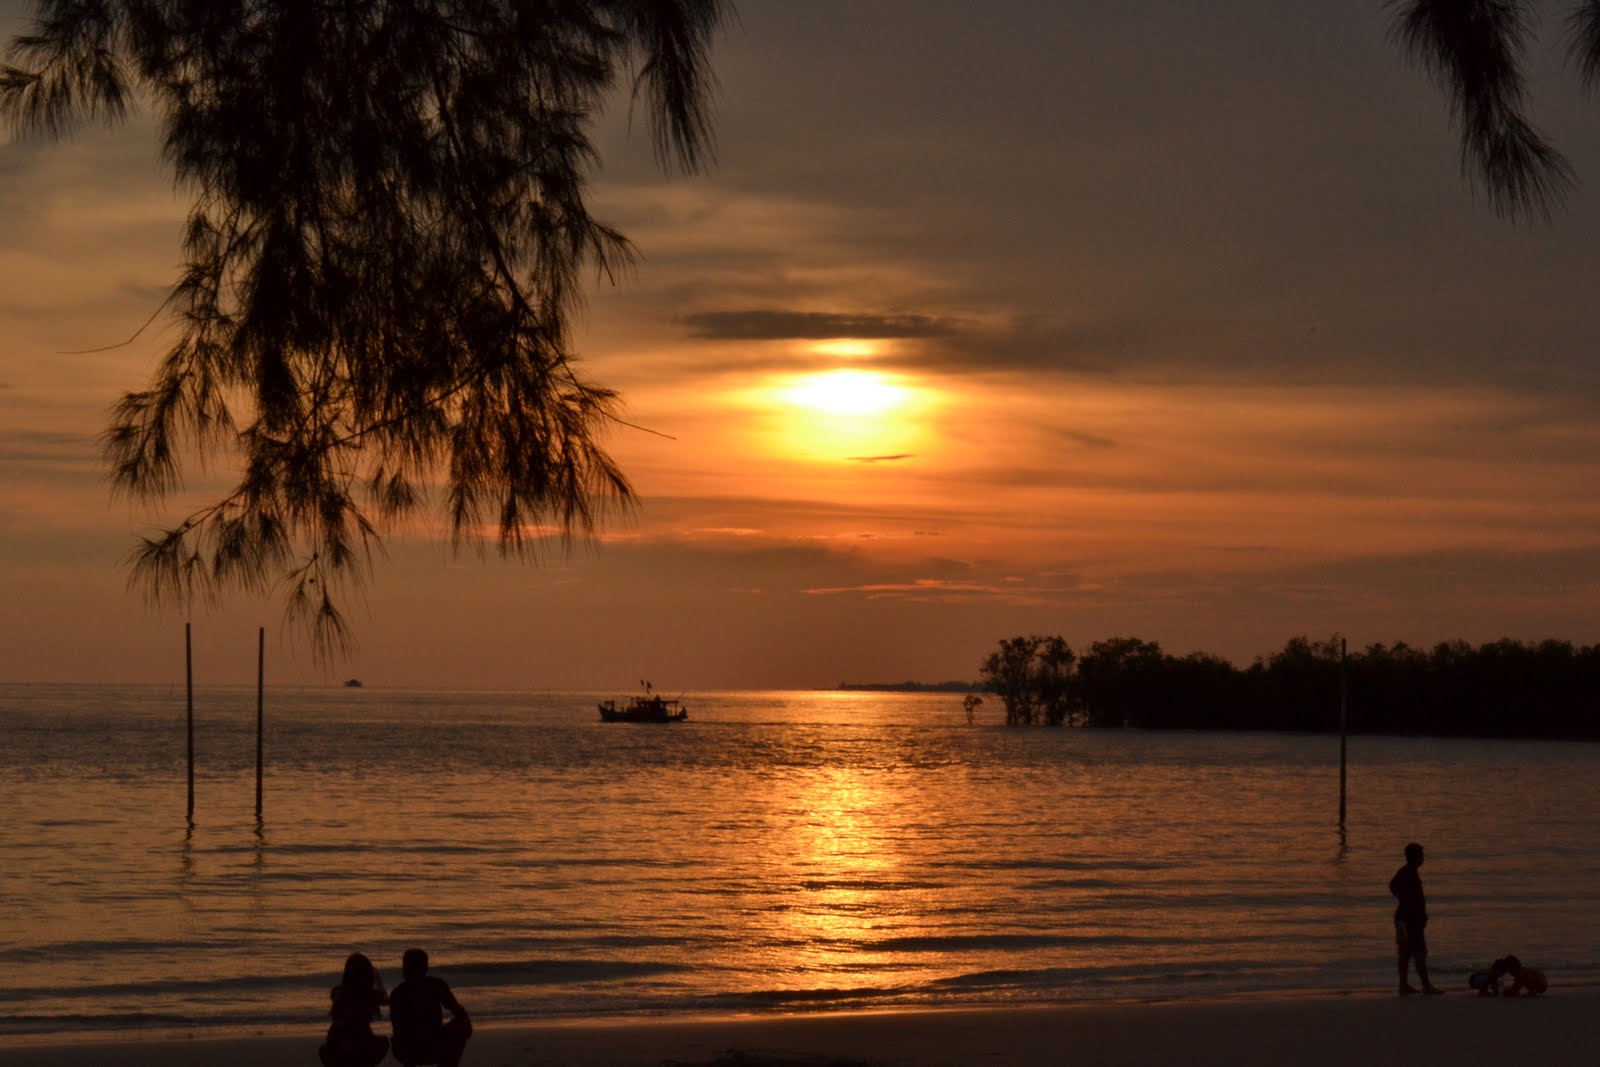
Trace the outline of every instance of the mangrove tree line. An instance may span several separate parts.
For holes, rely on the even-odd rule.
[[[1079,655],[1059,636],[1033,636],[1003,639],[980,665],[982,683],[1003,703],[1007,724],[1190,729],[1337,731],[1343,690],[1350,732],[1449,736],[1600,739],[1600,646],[1577,646],[1558,639],[1532,643],[1504,639],[1475,647],[1463,641],[1442,642],[1427,650],[1401,643],[1351,648],[1344,658],[1339,637],[1317,642],[1301,636],[1242,670],[1222,657],[1200,652],[1175,657],[1155,642],[1121,637],[1098,641]]]

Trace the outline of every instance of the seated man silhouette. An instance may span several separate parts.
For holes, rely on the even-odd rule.
[[[469,1016],[444,981],[428,974],[429,959],[425,950],[414,948],[404,952],[402,961],[403,979],[389,994],[390,1016],[393,1031],[392,1052],[404,1067],[418,1067],[425,1064],[440,1067],[458,1067],[465,1045],[472,1032]],[[447,1008],[452,1016],[447,1023],[442,1016]]]

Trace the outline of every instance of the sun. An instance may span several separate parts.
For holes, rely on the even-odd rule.
[[[861,368],[836,368],[778,378],[749,394],[749,402],[764,414],[756,424],[764,452],[804,463],[836,464],[848,463],[858,467],[888,458],[904,461],[925,448],[936,403],[932,390],[917,379],[894,373]]]
[[[861,416],[882,414],[906,403],[910,391],[879,373],[857,370],[836,370],[808,375],[799,379],[784,392],[785,399],[791,404],[834,416]]]

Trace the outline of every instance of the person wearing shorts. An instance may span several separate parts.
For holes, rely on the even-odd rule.
[[[1408,983],[1409,968],[1414,965],[1424,994],[1442,994],[1442,990],[1432,984],[1427,969],[1427,946],[1425,932],[1427,917],[1425,897],[1418,869],[1424,862],[1424,850],[1420,844],[1413,842],[1405,845],[1406,864],[1399,869],[1389,883],[1390,892],[1398,901],[1394,914],[1394,921],[1398,961],[1399,995],[1414,995],[1420,991]]]

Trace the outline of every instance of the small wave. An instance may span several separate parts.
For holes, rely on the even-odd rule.
[[[454,964],[450,970],[452,984],[466,988],[479,984],[504,987],[535,986],[579,982],[597,983],[686,972],[692,969],[682,965],[662,962],[570,959],[542,959]]]
[[[909,936],[851,943],[852,947],[882,951],[946,953],[954,950],[1019,951],[1055,947],[1146,945],[1162,940],[1145,936],[1117,935],[1098,932],[1084,935],[986,934]]]
[[[63,1001],[92,1000],[110,997],[159,997],[184,996],[215,999],[220,996],[260,996],[272,993],[294,993],[301,990],[328,988],[339,979],[336,974],[319,972],[288,975],[236,977],[218,977],[203,979],[166,979],[138,982],[87,983],[57,986],[13,987],[0,989],[0,1003],[46,999]]]
[[[28,963],[43,962],[58,963],[75,959],[98,959],[109,956],[136,955],[177,951],[192,943],[167,940],[116,939],[112,940],[88,940],[49,942],[0,948],[0,963]]]
[[[969,871],[1022,871],[1035,870],[1058,871],[1160,871],[1174,868],[1174,863],[1117,856],[1103,859],[1037,858],[1017,858],[1002,860],[989,859],[975,860],[956,859],[928,862],[929,867]]]
[[[833,988],[758,990],[745,995],[755,1003],[788,1004],[842,1002],[858,1002],[892,997],[903,993],[905,989],[894,987],[853,987],[849,988]]]
[[[989,991],[1001,988],[1024,987],[1047,989],[1065,985],[1074,979],[1081,981],[1084,972],[1068,968],[1041,968],[1037,969],[1000,969],[976,972],[936,979],[928,984],[934,988],[947,989],[959,989],[966,992]]]
[[[948,888],[948,883],[933,881],[865,879],[813,879],[799,882],[797,888],[809,892],[832,891],[873,892],[918,891],[938,891]]]
[[[67,1014],[7,1015],[0,1018],[0,1035],[18,1036],[36,1034],[97,1032],[179,1028],[192,1025],[194,1021],[191,1017],[174,1014],[136,1012],[114,1014]]]
[[[498,854],[504,849],[496,843],[472,844],[438,841],[384,842],[367,842],[357,841],[332,843],[306,842],[278,844],[269,841],[261,843],[219,844],[194,848],[196,855],[252,855],[258,852],[269,856],[286,857],[336,855],[347,861],[349,857],[371,855],[422,855],[429,856],[440,855],[473,856]]]

